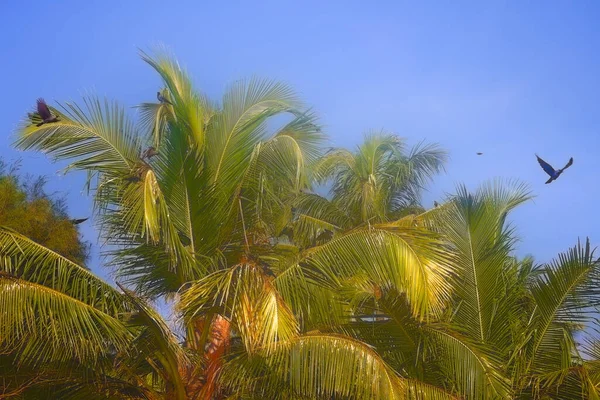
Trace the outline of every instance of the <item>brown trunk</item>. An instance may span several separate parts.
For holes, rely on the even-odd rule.
[[[222,357],[228,349],[230,342],[230,322],[222,316],[217,314],[212,320],[206,341],[202,340],[206,322],[204,318],[197,319],[194,323],[194,328],[193,337],[189,338],[189,344],[190,348],[203,352],[206,360],[206,365],[204,371],[194,366],[181,366],[180,370],[186,385],[186,389],[189,399],[194,400],[216,400],[222,398],[217,381],[223,363]]]
[[[221,399],[222,397],[219,391],[217,380],[219,374],[223,363],[222,358],[230,343],[230,322],[220,315],[216,315],[213,319],[211,326],[208,343],[205,349],[205,356],[207,360],[207,366],[204,374],[205,382],[201,392],[201,399],[209,400],[210,399]]]

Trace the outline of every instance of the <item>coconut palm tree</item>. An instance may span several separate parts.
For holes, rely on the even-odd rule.
[[[405,154],[405,141],[396,135],[381,132],[367,134],[364,141],[354,153],[344,149],[333,149],[321,158],[316,168],[316,176],[321,183],[331,181],[331,201],[338,209],[344,210],[354,225],[370,222],[377,223],[396,219],[408,210],[413,211],[419,204],[421,191],[431,178],[442,170],[447,158],[446,153],[436,145],[420,143]]]
[[[466,399],[596,399],[600,380],[599,346],[591,337],[586,345],[578,343],[593,324],[598,301],[598,262],[588,244],[575,247],[551,263],[538,266],[513,254],[516,235],[507,220],[509,212],[530,198],[524,186],[492,184],[472,194],[464,188],[440,207],[425,212],[418,204],[420,189],[441,166],[445,155],[434,146],[422,146],[405,155],[401,140],[392,135],[370,135],[356,153],[335,150],[322,155],[322,136],[315,117],[304,110],[289,88],[278,83],[253,80],[234,84],[217,104],[195,91],[190,79],[170,57],[141,55],[159,73],[164,85],[159,103],[142,103],[136,125],[117,104],[88,97],[82,106],[68,103],[50,110],[58,119],[40,125],[40,115],[30,114],[20,130],[17,145],[23,149],[37,149],[88,174],[88,187],[93,195],[99,228],[120,287],[116,290],[79,265],[9,229],[0,228],[0,366],[3,395],[26,398],[88,398],[207,399],[215,398]],[[151,305],[159,296],[173,300],[181,318],[181,334],[166,323]],[[331,198],[314,195],[312,184],[330,182]],[[287,118],[283,126],[273,128],[272,117]]]
[[[598,285],[600,262],[593,254],[589,242],[575,247],[548,264],[535,266],[531,258],[517,259],[513,254],[516,235],[507,221],[508,213],[531,197],[525,186],[495,182],[472,194],[463,187],[446,204],[423,213],[410,215],[395,221],[370,225],[369,230],[391,231],[408,227],[420,227],[438,234],[451,254],[450,267],[442,277],[446,282],[428,281],[431,286],[449,284],[452,294],[426,313],[419,314],[410,298],[410,291],[393,285],[390,272],[359,264],[351,272],[335,261],[333,252],[326,263],[319,263],[320,280],[336,288],[340,302],[350,305],[346,322],[322,320],[329,330],[346,334],[371,345],[388,365],[401,375],[446,391],[461,399],[597,399],[600,382],[598,372],[598,343],[592,338],[583,344],[577,342],[597,328],[596,310],[600,300]],[[307,208],[316,215],[330,215],[322,210],[332,205],[323,201],[321,209]],[[359,255],[367,260],[377,258],[377,251]],[[326,246],[332,246],[345,234],[336,235]]]
[[[164,85],[161,103],[142,103],[139,122],[135,125],[118,104],[89,97],[80,105],[69,103],[49,109],[57,120],[41,124],[39,115],[30,113],[19,132],[17,147],[42,151],[59,161],[69,161],[67,169],[86,171],[97,214],[96,218],[121,290],[114,289],[79,266],[7,230],[2,247],[2,274],[0,347],[10,357],[4,362],[18,367],[13,386],[17,392],[39,394],[40,388],[52,387],[52,395],[80,397],[122,395],[134,398],[329,398],[410,398],[415,393],[434,393],[437,398],[449,398],[444,391],[398,374],[366,343],[338,332],[317,330],[324,321],[346,319],[348,306],[337,300],[335,278],[326,271],[342,270],[348,279],[367,270],[381,275],[382,282],[405,294],[414,316],[425,318],[450,298],[450,285],[438,284],[446,272],[447,251],[441,242],[422,228],[403,227],[374,230],[366,226],[305,247],[285,239],[286,232],[293,228],[299,196],[311,190],[313,168],[321,156],[322,135],[313,115],[304,111],[291,90],[282,84],[254,79],[234,84],[217,104],[194,90],[191,80],[171,57],[141,55],[159,73]],[[151,300],[161,297],[173,299],[182,316],[183,338],[179,339],[151,306]],[[287,123],[273,131],[269,122],[273,116],[287,116]],[[329,267],[331,256],[339,259]],[[375,264],[367,257],[377,255]]]

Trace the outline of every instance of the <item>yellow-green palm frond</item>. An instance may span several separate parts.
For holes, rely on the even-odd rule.
[[[311,333],[278,343],[274,351],[267,357],[261,357],[260,353],[253,357],[242,355],[225,365],[222,379],[230,387],[238,387],[252,393],[261,393],[268,398],[280,398],[284,399],[293,394],[292,398],[330,398],[375,399],[405,399],[410,390],[407,386],[407,382],[401,378],[381,359],[377,353],[366,344],[354,339],[334,334]]]
[[[294,316],[277,291],[271,280],[259,265],[251,263],[242,263],[227,269],[221,270],[211,274],[200,280],[192,283],[181,295],[181,299],[178,306],[187,321],[191,321],[193,318],[211,313],[221,314],[230,320],[234,328],[240,335],[245,348],[248,353],[253,353],[261,349],[268,352],[272,350],[278,341],[290,339],[298,334],[298,325]]]
[[[71,102],[61,107],[63,112],[53,108],[52,111],[59,116],[59,121],[38,126],[26,120],[19,132],[16,146],[22,149],[36,149],[49,154],[56,160],[70,160],[69,169],[71,168],[115,174],[127,174],[139,156],[140,144],[140,137],[133,124],[126,116],[124,109],[118,105],[107,100],[103,102],[93,96],[84,99],[85,108]]]
[[[88,270],[43,246],[9,229],[0,227],[0,273],[5,273],[36,284],[42,285],[67,295],[113,317],[117,317],[119,313],[127,310],[127,305],[123,296],[112,287],[97,277]]]
[[[0,345],[2,351],[17,354],[19,360],[38,365],[50,362],[75,360],[90,365],[107,358],[114,350],[121,351],[125,350],[131,338],[131,334],[120,320],[90,305],[51,288],[23,280],[3,272],[0,276]]]
[[[543,273],[536,279],[532,286],[531,291],[535,304],[535,308],[530,318],[530,325],[528,329],[534,332],[528,345],[528,354],[529,366],[533,372],[538,370],[547,371],[550,367],[559,370],[570,366],[573,359],[573,351],[575,347],[574,333],[582,330],[593,321],[592,314],[600,304],[600,292],[598,284],[600,280],[600,261],[596,258],[588,240],[584,245],[579,244],[567,252],[560,254],[557,259],[542,269]]]
[[[336,237],[324,245],[309,249],[301,262],[306,265],[311,274],[321,280],[338,286],[342,279],[362,274],[367,276],[383,290],[395,290],[406,294],[414,314],[417,318],[426,319],[433,315],[438,314],[450,298],[452,288],[447,278],[454,273],[450,263],[449,254],[441,241],[429,232],[418,228],[400,228],[388,225],[357,229]]]

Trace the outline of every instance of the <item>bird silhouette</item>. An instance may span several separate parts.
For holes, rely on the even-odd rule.
[[[157,93],[157,98],[160,103],[166,103],[172,105],[172,103],[163,96],[159,90]]]
[[[548,184],[555,180],[568,168],[573,164],[573,158],[571,157],[566,165],[562,169],[556,170],[549,164],[541,158],[536,154],[537,160],[542,168],[550,177],[545,183]]]
[[[38,99],[37,100],[37,111],[42,121],[35,125],[38,126],[38,127],[46,123],[58,122],[58,116],[52,114],[49,108],[45,102],[44,99],[40,98]]]
[[[141,156],[142,159],[148,159],[156,155],[158,155],[158,152],[153,146],[149,147],[145,150],[144,151]]]
[[[77,225],[82,223],[88,220],[88,218],[84,218],[80,219],[71,219],[70,221],[73,225]]]
[[[484,155],[482,154],[484,153],[480,152],[475,153],[479,156]]]
[[[434,206],[434,207],[438,207],[439,205],[440,204],[436,201],[433,202]]]

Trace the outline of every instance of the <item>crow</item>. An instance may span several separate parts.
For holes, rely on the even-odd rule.
[[[536,154],[537,160],[542,168],[550,177],[545,183],[548,184],[555,180],[568,168],[573,164],[573,158],[571,157],[566,165],[562,169],[556,170],[549,164],[542,159]]]
[[[433,202],[435,208],[436,206],[436,209],[439,205],[440,204],[436,201]]]
[[[45,102],[44,99],[40,98],[38,99],[37,100],[37,111],[39,115],[42,120],[43,121],[35,125],[39,127],[45,123],[49,123],[56,122],[58,121],[58,116],[52,114],[49,108]]]
[[[475,153],[479,156],[484,155],[482,154],[484,153],[480,152]]]
[[[172,103],[163,96],[159,90],[157,93],[157,98],[160,103],[166,103],[172,105]]]

